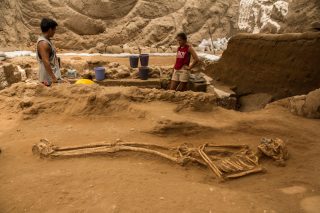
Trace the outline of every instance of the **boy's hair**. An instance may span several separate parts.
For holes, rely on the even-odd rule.
[[[93,77],[91,73],[86,73],[88,74],[85,74],[81,77],[84,79],[93,80]]]
[[[40,25],[41,29],[43,33],[47,32],[51,29],[55,29],[58,25],[57,22],[52,19],[47,18],[43,18]]]
[[[180,33],[178,33],[176,37],[179,38],[180,38],[185,41],[187,41],[187,37],[186,33],[182,32]]]

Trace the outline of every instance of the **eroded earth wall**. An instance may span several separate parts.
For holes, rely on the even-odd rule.
[[[314,21],[319,21],[320,13],[320,0],[197,0],[178,0],[174,1],[164,0],[111,0],[107,1],[99,0],[2,0],[0,4],[0,47],[32,47],[39,33],[39,25],[41,18],[48,17],[56,19],[60,25],[56,38],[56,45],[60,48],[74,50],[86,50],[96,47],[98,43],[108,45],[122,45],[128,43],[135,46],[135,42],[145,46],[151,46],[172,45],[175,41],[176,32],[185,31],[189,36],[191,41],[195,44],[199,44],[202,39],[209,39],[209,26],[213,35],[213,39],[229,37],[240,31],[252,32],[303,32]]]
[[[216,64],[209,74],[219,81],[235,88],[238,95],[244,95],[254,93],[266,93],[270,94],[276,99],[302,94],[306,94],[311,91],[320,88],[320,32],[309,33],[285,34],[278,35],[274,34],[240,34],[233,37],[229,42],[228,49],[224,52],[220,61]]]

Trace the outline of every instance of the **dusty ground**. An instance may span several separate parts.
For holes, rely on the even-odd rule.
[[[0,146],[2,150],[0,157],[0,212],[289,212],[318,212],[320,200],[319,169],[319,131],[320,121],[302,118],[293,115],[286,109],[278,105],[273,105],[261,111],[249,113],[242,113],[217,107],[209,111],[184,109],[177,113],[176,108],[179,103],[171,103],[167,101],[139,101],[129,101],[118,95],[129,93],[126,88],[111,88],[103,89],[107,95],[103,96],[100,92],[101,88],[88,89],[84,88],[58,86],[52,89],[23,89],[13,88],[0,92]],[[262,137],[278,137],[287,142],[290,154],[290,159],[284,168],[277,167],[269,160],[261,162],[268,172],[264,174],[258,174],[223,183],[217,183],[210,171],[193,166],[181,167],[154,157],[129,153],[124,153],[110,157],[96,157],[62,160],[44,160],[32,155],[31,147],[43,137],[58,145],[84,144],[104,141],[114,142],[118,139],[125,141],[153,143],[175,146],[185,143],[191,143],[196,146],[205,143],[228,144],[247,144],[254,148]],[[163,137],[148,133],[157,126],[157,122],[166,119],[183,122],[174,132],[169,131]],[[184,124],[190,122],[212,128],[190,134],[184,134]],[[33,104],[32,108],[21,109],[19,103],[27,99],[31,93],[33,98],[29,99]],[[92,94],[97,94],[97,102],[90,102]],[[105,97],[110,101],[102,105],[100,97]]]

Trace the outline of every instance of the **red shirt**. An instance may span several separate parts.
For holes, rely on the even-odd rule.
[[[190,55],[189,49],[189,45],[186,45],[182,47],[181,46],[178,48],[176,60],[175,67],[173,67],[177,70],[179,70],[183,68],[183,66],[189,66],[191,58]]]

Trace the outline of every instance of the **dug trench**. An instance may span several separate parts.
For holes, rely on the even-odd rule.
[[[205,73],[227,84],[234,85],[238,96],[249,95],[244,101],[252,105],[242,105],[242,112],[231,110],[235,105],[233,98],[221,96],[214,91],[210,93],[177,92],[154,89],[145,89],[134,87],[112,87],[72,85],[57,85],[49,89],[32,83],[19,83],[0,91],[0,147],[2,151],[0,155],[0,210],[7,212],[198,212],[287,212],[289,206],[291,212],[316,212],[319,207],[319,155],[319,120],[306,118],[319,118],[319,93],[317,81],[312,81],[309,88],[301,88],[299,84],[285,85],[285,76],[290,73],[291,67],[281,66],[285,71],[277,72],[279,79],[276,85],[266,69],[259,76],[266,81],[263,87],[250,78],[251,74],[235,68],[238,64],[226,63],[234,58],[230,52],[226,51],[221,60],[210,69],[211,64]],[[218,183],[213,173],[207,168],[191,165],[181,166],[155,156],[140,153],[124,152],[111,155],[64,159],[42,159],[32,154],[31,147],[43,138],[60,147],[98,143],[126,142],[156,144],[164,146],[175,147],[186,144],[196,147],[208,143],[218,145],[247,145],[254,151],[262,138],[281,138],[287,145],[290,157],[285,167],[278,167],[271,159],[261,159],[261,164],[267,172],[255,174],[222,183]],[[289,34],[283,37],[264,36],[260,40],[243,35],[230,40],[231,49],[242,41],[244,48],[251,48],[250,44],[258,41],[267,43],[273,40],[287,42]],[[298,40],[306,40],[318,43],[318,34],[296,36],[288,39],[294,43]],[[80,70],[87,66],[87,59],[72,57],[69,62],[71,67],[79,66]],[[31,64],[31,70],[35,60],[28,58],[16,58],[8,61],[13,64],[23,66],[26,62]],[[111,69],[127,64],[127,59],[118,59],[118,64],[106,62]],[[301,71],[303,67],[300,59],[296,59],[297,67],[294,73],[301,75],[307,74]],[[240,75],[224,72],[216,72],[217,67],[224,68],[230,66],[229,71]],[[251,59],[247,56],[240,68],[247,68]],[[163,59],[160,65],[173,63],[171,59]],[[317,78],[314,66],[310,66],[309,72]],[[271,47],[259,50],[270,51],[267,55],[273,56]],[[269,105],[271,93],[273,100],[282,99]],[[282,90],[275,90],[279,85],[287,87]],[[311,59],[315,66],[319,61]]]
[[[184,93],[138,88],[65,85],[58,85],[51,88],[30,84],[18,83],[0,92],[0,112],[1,122],[0,143],[2,151],[0,158],[1,164],[0,182],[0,209],[9,212],[58,212],[62,211],[81,212],[186,212],[287,212],[287,206],[292,206],[292,212],[300,212],[304,209],[318,209],[320,187],[318,181],[320,172],[316,165],[319,161],[319,121],[296,116],[281,104],[275,103],[259,111],[243,113],[226,109],[215,95],[203,93]],[[171,146],[178,146],[184,143],[191,144],[196,147],[202,144],[211,143],[219,145],[230,144],[246,144],[255,150],[262,137],[279,138],[286,142],[290,155],[286,167],[277,167],[272,160],[263,159],[262,165],[268,173],[257,174],[219,184],[212,173],[206,168],[191,166],[182,167],[171,163],[163,159],[143,154],[123,153],[107,156],[50,160],[40,159],[32,154],[31,147],[43,137],[59,146],[80,145],[101,142],[114,142],[118,141],[147,143]],[[201,107],[205,103],[210,103],[211,107]]]

